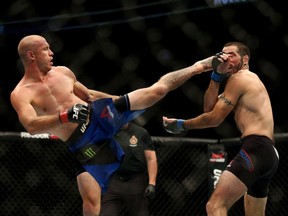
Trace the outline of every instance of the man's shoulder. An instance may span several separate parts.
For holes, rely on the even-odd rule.
[[[246,85],[250,83],[250,82],[255,83],[253,82],[258,82],[259,80],[259,78],[257,74],[249,70],[242,70],[238,71],[238,72],[231,75],[229,80],[237,83],[244,83]]]
[[[53,66],[52,69],[53,70],[58,72],[71,71],[67,66],[63,66],[62,65],[58,66]]]
[[[60,73],[66,76],[73,77],[74,80],[76,77],[74,73],[71,69],[66,66],[53,66],[51,70],[52,71],[56,72],[56,73],[60,74]]]
[[[33,83],[23,83],[20,81],[15,88],[11,91],[10,96],[10,100],[13,105],[18,104],[20,100],[21,102],[25,101],[30,100],[31,96],[35,94],[33,93],[35,88],[33,87]]]
[[[20,93],[21,95],[21,91],[23,94],[23,90],[25,92],[27,88],[28,87],[33,85],[33,81],[32,83],[28,78],[27,80],[24,76],[18,83],[15,87],[11,93],[16,94]]]
[[[130,132],[133,133],[137,133],[137,134],[142,136],[147,135],[149,135],[148,131],[142,126],[141,126],[137,124],[134,123],[130,125]]]

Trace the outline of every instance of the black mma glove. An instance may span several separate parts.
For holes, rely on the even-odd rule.
[[[67,110],[59,114],[59,119],[62,124],[70,122],[75,123],[82,124],[87,122],[89,116],[90,110],[88,106],[81,104],[75,104]]]
[[[174,121],[170,123],[164,122],[163,123],[164,128],[167,132],[175,134],[179,133],[185,130],[183,126],[185,120],[181,119],[178,119],[174,120]]]
[[[156,186],[152,185],[153,184],[149,184],[146,189],[145,192],[147,198],[151,200],[153,200],[156,196]]]
[[[222,52],[216,54],[215,55],[212,60],[212,67],[214,71],[213,71],[211,75],[211,79],[215,81],[216,82],[220,82],[224,79],[226,75],[225,74],[221,74],[217,72],[217,68],[219,65],[220,64],[224,62],[224,60],[221,61],[220,59],[221,59],[220,55],[224,53]]]

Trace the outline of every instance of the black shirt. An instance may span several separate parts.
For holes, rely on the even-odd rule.
[[[116,141],[117,140],[122,147],[125,155],[123,162],[117,171],[117,174],[122,175],[128,176],[132,176],[138,173],[146,172],[147,168],[146,157],[145,159],[144,150],[155,150],[154,144],[151,137],[146,129],[131,122],[126,129],[121,129],[115,136]]]

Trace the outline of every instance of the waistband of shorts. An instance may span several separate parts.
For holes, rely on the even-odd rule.
[[[252,134],[246,136],[240,139],[242,140],[240,141],[244,142],[248,139],[255,138],[259,138],[269,140],[272,144],[273,142],[273,147],[275,145],[274,141],[268,137],[264,135]]]
[[[68,147],[74,144],[75,144],[76,141],[82,138],[83,135],[89,126],[90,122],[91,122],[93,113],[94,105],[93,103],[88,103],[88,108],[90,111],[89,119],[89,123],[87,125],[85,124],[79,124],[72,134],[71,135],[67,140],[66,142],[65,142]]]
[[[83,133],[81,130],[81,129],[83,126],[84,125],[86,127],[86,131],[87,129],[89,126],[89,125],[81,124],[79,125],[78,126],[71,135],[66,142],[65,142],[68,147],[74,144],[76,144],[74,143],[78,141],[77,140],[81,139],[83,135],[85,132]]]

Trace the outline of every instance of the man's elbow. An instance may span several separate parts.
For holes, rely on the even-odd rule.
[[[40,130],[38,129],[40,128],[33,126],[35,125],[30,124],[26,124],[24,125],[23,126],[28,133],[32,135],[38,134],[43,132]]]
[[[40,133],[39,131],[32,127],[31,128],[27,127],[29,128],[25,128],[28,133],[32,135],[34,135]]]
[[[215,128],[219,126],[220,126],[223,121],[222,119],[216,119],[218,118],[214,119],[214,121],[212,123],[212,127],[216,127]]]
[[[214,118],[210,118],[209,121],[207,118],[206,122],[206,126],[211,128],[215,128],[219,126],[223,121],[222,119],[215,117]]]
[[[212,105],[208,106],[210,105],[208,105],[204,106],[204,110],[203,108],[204,113],[207,113],[213,110],[213,106]]]

